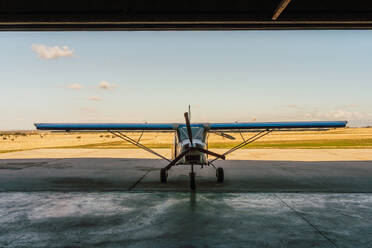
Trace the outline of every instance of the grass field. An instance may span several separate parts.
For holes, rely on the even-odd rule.
[[[336,148],[340,149],[345,148],[372,148],[372,128],[345,128],[343,129],[338,129],[318,132],[314,131],[302,132],[295,131],[289,132],[274,132],[253,143],[245,147],[248,148],[260,148],[264,149],[277,148],[297,148],[316,149],[320,148],[329,149]],[[2,132],[0,135],[0,153],[43,148],[108,148],[113,149],[134,148],[136,147],[108,133],[63,133],[41,132]],[[144,145],[154,148],[170,148],[174,139],[172,133],[144,133],[141,141]],[[240,143],[241,139],[240,134],[235,133],[231,135],[237,138],[235,140],[231,140],[212,134],[209,135],[209,148],[229,148]],[[139,139],[140,133],[129,133],[129,135],[135,139]],[[254,133],[243,134],[245,138],[254,135]]]

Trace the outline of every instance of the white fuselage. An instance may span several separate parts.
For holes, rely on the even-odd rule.
[[[204,165],[208,163],[208,159],[207,154],[201,152],[196,150],[194,150],[189,152],[176,163],[179,164],[186,164],[188,165],[193,164]],[[180,135],[180,132],[182,132],[182,130],[178,130],[175,137],[175,142],[173,150],[173,158],[177,157],[180,154],[186,150],[191,147],[190,140],[184,136]],[[194,147],[198,147],[203,149],[207,149],[207,144],[202,140],[205,140],[205,132],[204,128],[200,130],[194,130],[192,141],[193,141],[193,145]],[[194,137],[194,135],[196,136],[198,137]]]
[[[194,164],[198,164],[202,165],[203,164],[207,164],[207,155],[204,153],[199,152],[199,151],[194,150],[189,152],[176,164],[189,164],[187,165]],[[191,146],[189,140],[184,140],[179,143],[178,142],[177,154],[179,154],[186,150]],[[200,140],[196,139],[193,139],[193,146],[195,147],[199,147],[205,149],[206,149],[206,144]]]

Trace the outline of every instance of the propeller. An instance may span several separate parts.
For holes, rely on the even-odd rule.
[[[190,147],[179,154],[175,159],[171,161],[171,163],[166,166],[165,169],[167,170],[171,168],[173,166],[189,152],[192,151],[196,151],[194,150],[201,152],[224,160],[225,159],[225,155],[221,155],[199,147],[194,146],[192,138],[192,131],[189,116],[188,112],[185,112],[184,114],[186,125],[188,135],[188,139],[189,137],[191,147]],[[235,138],[229,135],[223,134],[228,138],[232,137],[231,138],[235,139]]]
[[[202,148],[197,147],[193,147],[195,148],[191,148],[197,150],[203,153],[205,153],[212,156],[225,160],[225,155],[221,155]]]
[[[188,149],[188,151],[195,150],[197,150],[203,153],[205,153],[209,155],[223,159],[225,159],[225,156],[223,155],[221,155],[199,147],[194,147],[192,139],[192,131],[189,117],[189,113],[187,112],[185,112],[184,115],[187,129],[189,140],[190,140],[191,148]],[[225,135],[232,137],[234,140],[235,138],[229,135]],[[181,153],[180,155],[184,155],[186,154]]]
[[[192,131],[190,123],[189,116],[187,112],[185,112],[184,115],[187,129],[188,135],[190,142],[192,148],[193,146],[192,135]]]

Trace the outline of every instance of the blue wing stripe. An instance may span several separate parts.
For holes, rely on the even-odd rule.
[[[154,124],[136,123],[36,123],[35,125],[38,130],[67,130],[65,131],[74,130],[151,130],[174,130],[174,124],[168,123],[158,123]]]
[[[219,130],[248,129],[270,129],[293,128],[332,128],[345,127],[348,121],[307,121],[305,122],[263,122],[241,123],[212,123],[208,126],[210,130]]]
[[[38,130],[67,130],[65,131],[74,130],[146,130],[150,131],[165,130],[174,130],[178,127],[184,127],[186,124],[178,123],[156,123],[152,124],[138,123],[36,123],[35,125]],[[261,122],[239,123],[214,123],[206,124],[210,130],[227,130],[242,129],[240,130],[249,129],[270,129],[293,128],[330,128],[345,127],[347,122],[345,121],[318,121],[314,122]],[[193,124],[190,126],[196,126],[200,127],[205,124],[198,124]]]

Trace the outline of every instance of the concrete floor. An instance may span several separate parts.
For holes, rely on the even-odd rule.
[[[66,159],[0,159],[0,192],[16,191],[20,192],[39,191],[63,191],[67,192],[76,191],[138,191],[142,192],[153,191],[189,191],[189,176],[190,166],[183,165],[172,168],[169,172],[168,184],[160,184],[159,169],[165,166],[166,162],[157,159],[103,158],[70,158]],[[216,161],[215,165],[225,168],[225,182],[221,184],[216,183],[215,171],[212,167],[196,168],[196,174],[197,190],[201,192],[310,192],[345,193],[372,193],[372,161],[303,162],[289,161],[264,161],[242,160],[228,160],[226,161]]]
[[[372,194],[367,194],[257,193],[199,193],[195,194],[175,192],[141,193],[112,192],[100,193],[82,193],[35,192],[31,193],[0,193],[0,247],[153,247],[322,247],[372,247]]]
[[[197,169],[197,194],[189,193],[189,166],[174,167],[169,174],[169,181],[166,185],[159,182],[159,169],[167,163],[156,159],[108,158],[67,158],[0,159],[0,247],[224,247],[372,247],[372,161],[303,162],[295,161],[266,161],[238,160],[218,161],[215,165],[225,167],[225,184],[217,184],[213,168]]]

